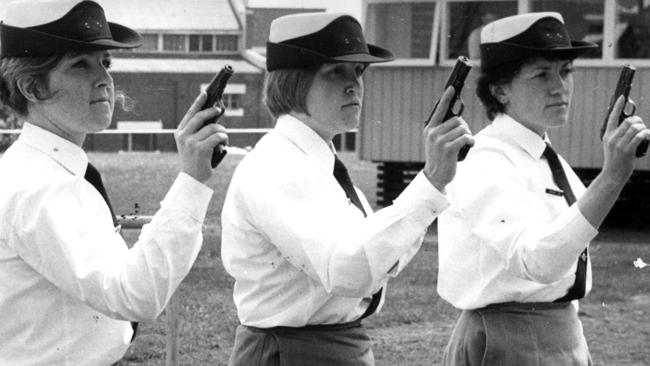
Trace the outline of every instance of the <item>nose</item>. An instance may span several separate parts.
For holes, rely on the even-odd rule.
[[[564,77],[558,73],[554,73],[552,78],[550,82],[550,93],[554,95],[557,94],[564,94],[568,92],[569,88],[569,82],[568,77]]]
[[[112,88],[113,84],[113,80],[112,77],[104,65],[100,63],[95,69],[95,86],[99,88],[107,87],[108,88]]]
[[[361,76],[357,76],[356,74],[352,73],[351,73],[348,78],[347,84],[345,89],[345,93],[348,95],[361,94],[361,93],[363,89],[363,82]]]

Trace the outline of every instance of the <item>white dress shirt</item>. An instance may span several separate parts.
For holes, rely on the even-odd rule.
[[[234,299],[241,324],[264,328],[278,326],[300,327],[307,325],[345,323],[359,318],[367,308],[372,294],[385,284],[389,272],[395,276],[415,254],[421,245],[426,229],[448,204],[444,196],[434,188],[421,172],[392,205],[373,214],[363,194],[357,190],[368,217],[349,201],[333,175],[334,157],[332,147],[302,122],[285,114],[278,119],[275,129],[262,138],[253,150],[244,158],[235,171],[226,197],[222,214],[222,257],[225,269],[235,278]]]
[[[6,152],[0,161],[0,279],[0,365],[109,365],[120,359],[128,348],[132,330],[128,321],[142,321],[156,319],[198,255],[202,242],[202,225],[212,193],[211,189],[183,173],[178,176],[151,223],[143,228],[138,241],[130,250],[114,227],[108,207],[98,191],[84,179],[88,158],[79,146],[26,122],[20,137]]]
[[[541,137],[506,115],[498,115],[492,123],[476,135],[476,143],[463,163],[459,164],[456,176],[447,189],[452,206],[439,217],[439,264],[438,293],[448,302],[460,309],[473,309],[500,302],[551,302],[565,295],[574,282],[578,257],[597,233],[581,213],[575,203],[570,208],[554,182],[548,163],[542,156],[546,143]],[[579,198],[585,192],[585,187],[566,162],[559,157],[575,196]],[[587,277],[587,294],[591,287],[591,268],[588,262]]]

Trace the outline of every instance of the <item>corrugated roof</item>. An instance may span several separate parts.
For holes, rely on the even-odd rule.
[[[140,31],[168,30],[181,31],[238,31],[240,28],[237,18],[227,0],[100,0],[96,0],[101,4],[105,11],[108,20],[125,25]]]
[[[215,73],[221,70],[225,64],[230,64],[237,73],[258,74],[263,71],[244,60],[218,59],[165,59],[143,58],[125,58],[115,57],[112,59],[111,72],[136,73]]]

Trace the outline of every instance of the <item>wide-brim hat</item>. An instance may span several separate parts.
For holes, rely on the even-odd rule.
[[[0,57],[32,57],[47,56],[76,51],[90,51],[125,48],[134,48],[141,45],[141,37],[137,32],[127,27],[107,21],[102,7],[94,1],[82,0],[18,0],[10,3],[7,8],[5,17],[0,24]]]
[[[371,63],[386,62],[394,59],[394,55],[389,51],[378,46],[366,43],[359,22],[350,15],[342,13],[301,13],[281,17],[272,21],[266,49],[266,66],[268,71],[290,68],[301,68],[334,62],[350,62]]]
[[[563,17],[558,12],[538,12],[511,16],[494,21],[485,25],[481,33],[481,69],[488,70],[503,64],[537,56],[567,59],[574,59],[587,51],[597,47],[597,45],[591,42],[571,40],[564,23]]]

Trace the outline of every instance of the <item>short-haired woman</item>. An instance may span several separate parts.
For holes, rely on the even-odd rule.
[[[111,61],[110,49],[133,48],[140,44],[140,36],[133,30],[107,21],[100,5],[92,1],[68,0],[26,0],[9,3],[0,30],[0,102],[12,108],[24,121],[21,135],[0,159],[0,314],[0,365],[111,365],[123,356],[135,334],[135,322],[156,319],[198,255],[202,242],[202,225],[213,190],[204,184],[213,173],[210,163],[213,148],[227,139],[223,128],[214,125],[200,129],[204,121],[219,112],[213,109],[197,112],[207,97],[201,94],[179,125],[175,136],[183,168],[150,224],[144,227],[137,243],[129,249],[120,235],[99,173],[90,163],[81,146],[87,134],[102,131],[110,125],[115,101],[113,80],[109,72]]]
[[[445,353],[444,365],[493,365],[504,366],[527,365],[591,365],[591,359],[577,312],[577,301],[591,289],[591,270],[587,248],[633,170],[636,146],[650,135],[639,116],[630,117],[617,127],[617,119],[623,106],[620,98],[608,122],[603,141],[604,164],[601,172],[586,190],[568,164],[552,148],[546,131],[567,124],[573,89],[573,60],[596,45],[570,40],[562,16],[553,12],[518,15],[501,19],[486,25],[481,34],[481,74],[477,82],[477,92],[492,123],[476,135],[476,143],[447,190],[453,204],[439,219],[439,262],[438,293],[446,300],[463,311],[459,317]]]
[[[239,164],[229,187],[222,214],[222,257],[225,268],[235,278],[234,299],[240,320],[230,365],[374,365],[370,340],[360,320],[379,309],[386,289],[386,277],[397,275],[419,249],[427,227],[448,204],[442,192],[455,173],[457,154],[461,147],[473,142],[466,123],[458,117],[442,123],[442,112],[437,113],[424,132],[426,166],[391,206],[374,213],[360,191],[353,187],[346,169],[333,150],[332,140],[335,135],[354,129],[359,123],[364,90],[362,76],[370,63],[391,61],[392,53],[364,41],[360,24],[351,16],[328,13],[311,13],[282,17],[272,21],[267,51],[266,105],[277,120],[276,125]],[[450,88],[443,97],[440,111],[448,104],[454,91]]]

